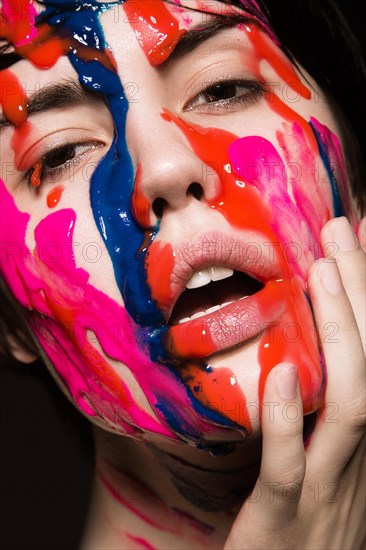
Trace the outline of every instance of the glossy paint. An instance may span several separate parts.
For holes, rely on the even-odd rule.
[[[232,371],[224,365],[215,370],[208,356],[259,335],[258,354],[261,371],[258,390],[261,402],[266,376],[278,361],[292,361],[298,366],[305,412],[315,411],[321,404],[325,378],[306,290],[306,263],[293,260],[281,246],[293,235],[301,235],[305,244],[302,252],[310,258],[318,256],[311,247],[319,244],[320,229],[330,216],[351,212],[345,178],[336,178],[331,168],[334,162],[343,166],[339,142],[334,134],[315,119],[307,122],[274,93],[266,93],[267,105],[282,117],[283,124],[277,133],[283,158],[271,142],[257,135],[241,137],[221,129],[192,124],[165,109],[161,113],[166,124],[173,124],[184,134],[198,158],[206,164],[214,157],[225,171],[218,173],[220,187],[208,206],[219,213],[236,229],[256,231],[275,252],[277,271],[267,276],[255,275],[264,285],[262,290],[243,301],[237,301],[208,316],[179,325],[167,326],[166,309],[173,299],[171,280],[178,250],[158,239],[159,223],[152,228],[148,216],[150,205],[140,186],[143,164],[135,171],[125,139],[128,102],[111,52],[106,44],[99,17],[108,7],[93,0],[87,9],[78,10],[79,1],[66,4],[60,0],[46,2],[39,27],[34,27],[34,9],[29,5],[25,27],[9,15],[5,30],[17,53],[43,69],[53,65],[61,55],[67,55],[83,86],[104,94],[115,123],[115,136],[111,147],[93,173],[90,184],[90,199],[94,220],[113,264],[114,276],[124,302],[124,308],[89,283],[89,272],[77,266],[72,253],[58,261],[44,253],[50,243],[61,249],[66,244],[72,252],[76,212],[62,207],[62,189],[52,189],[47,198],[48,208],[58,207],[38,224],[34,232],[36,247],[32,251],[24,244],[30,215],[19,210],[5,186],[1,182],[2,242],[16,242],[16,248],[3,259],[2,273],[19,302],[28,309],[31,325],[67,390],[85,414],[100,417],[117,431],[138,436],[147,431],[201,445],[214,436],[219,438],[228,427],[246,434],[251,431],[251,423],[245,407],[245,396]],[[163,2],[137,2],[140,16],[131,23],[137,40],[153,67],[165,61],[184,31]],[[291,64],[259,27],[253,24],[242,27],[256,52],[255,72],[261,79],[260,62],[265,59],[279,76],[304,99],[311,99],[311,91],[302,84]],[[306,166],[321,164],[328,174],[333,213],[326,205],[319,182],[317,195],[293,177],[291,199],[288,193],[286,168],[297,161]],[[7,86],[16,86],[17,94],[1,99],[4,114],[17,128],[13,144],[16,157],[19,142],[27,131],[26,95],[9,69],[0,73]],[[128,386],[105,357],[122,364],[131,373],[146,397],[150,407],[138,406]],[[245,337],[235,332],[223,343],[221,327],[239,324],[247,329]],[[42,164],[34,165],[31,182],[34,187],[41,185]],[[115,322],[123,329],[123,339],[115,338]],[[105,356],[91,343],[95,337]],[[251,164],[258,170],[253,174],[247,169]],[[126,2],[123,9],[128,13],[131,3]],[[9,3],[4,2],[4,14]]]

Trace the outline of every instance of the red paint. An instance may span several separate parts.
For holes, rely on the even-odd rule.
[[[52,208],[56,207],[61,199],[64,189],[63,185],[58,185],[60,186],[57,186],[48,193],[47,198],[47,207]]]
[[[247,413],[246,399],[231,370],[225,367],[221,367],[217,369],[203,370],[200,365],[189,364],[182,370],[182,379],[191,390],[193,395],[204,405],[217,411],[239,425],[245,427],[251,434],[251,422]]]
[[[296,121],[301,127],[307,139],[307,143],[312,151],[316,154],[320,153],[319,152],[317,142],[313,132],[307,121],[299,114],[295,111],[277,96],[272,93],[267,93],[266,96],[267,103],[273,111],[277,113],[281,117],[285,120],[292,123]]]
[[[136,174],[132,196],[131,204],[131,208],[132,214],[140,226],[147,229],[151,226],[150,215],[150,210],[151,204],[149,200],[144,193],[142,187],[141,182],[141,178],[142,170],[141,165],[139,165]]]
[[[280,362],[290,362],[298,368],[304,411],[306,413],[323,407],[324,401],[324,395],[319,392],[319,385],[321,381],[321,373],[319,361],[318,342],[313,319],[310,309],[304,299],[304,291],[300,282],[296,277],[287,281],[286,306],[285,311],[279,322],[264,333],[260,341],[258,357],[261,368],[261,372],[259,380],[259,400],[262,404],[266,378],[273,367]],[[313,365],[310,369],[308,365]]]
[[[279,241],[269,226],[263,227],[263,220],[272,220],[272,212],[263,202],[258,200],[258,192],[251,186],[241,187],[237,186],[238,175],[233,171],[229,173],[224,172],[224,167],[230,164],[228,152],[229,147],[237,140],[237,136],[223,129],[207,128],[185,121],[181,118],[165,110],[161,115],[165,120],[174,122],[183,132],[197,156],[208,166],[212,166],[212,159],[215,159],[216,170],[223,183],[216,197],[209,202],[210,207],[219,211],[235,226],[246,229],[249,227],[266,236],[270,242]],[[283,259],[282,269],[287,271],[287,263]]]
[[[148,2],[145,0],[128,0],[122,5],[124,9],[138,41],[152,66],[158,66],[167,59],[181,37],[187,31],[183,29],[180,31],[178,22],[168,9],[162,0],[154,0],[154,2]],[[133,9],[132,17],[128,17],[131,13],[131,5]]]
[[[43,166],[43,162],[42,161],[38,161],[35,165],[33,169],[33,172],[31,176],[31,185],[34,187],[39,187],[41,183],[41,178]]]
[[[117,72],[117,65],[112,53],[110,50],[106,49],[103,51],[98,50],[95,48],[86,46],[81,44],[75,39],[70,39],[69,43],[71,48],[76,52],[77,57],[85,62],[92,61],[97,61],[107,69],[113,72]]]
[[[279,361],[290,361],[297,365],[303,398],[305,414],[319,407],[319,395],[322,385],[322,376],[317,343],[314,337],[314,331],[310,328],[313,322],[311,312],[304,295],[304,289],[294,277],[293,272],[283,255],[280,259],[280,269],[284,279],[278,282],[269,280],[261,291],[242,301],[237,301],[209,315],[171,327],[167,334],[167,345],[169,353],[183,357],[207,357],[222,349],[229,348],[245,341],[240,334],[236,335],[232,327],[256,325],[262,328],[254,334],[247,334],[249,338],[265,330],[260,344],[259,361],[261,368],[259,387],[259,397],[262,402],[264,383],[269,372]],[[221,212],[232,226],[245,230],[254,230],[266,237],[266,241],[275,247],[279,245],[279,240],[270,225],[274,222],[272,212],[261,197],[266,191],[266,186],[276,184],[276,177],[264,176],[259,183],[244,181],[242,187],[236,184],[250,159],[258,166],[262,162],[280,161],[278,153],[261,138],[253,136],[239,139],[224,130],[212,128],[204,128],[191,124],[166,111],[162,115],[165,120],[174,122],[181,130],[202,162],[209,164],[213,158],[219,168],[229,164],[231,168],[225,175],[225,180],[217,197],[207,202],[209,206]],[[237,401],[236,389],[228,383],[232,373],[226,368],[219,383],[226,387],[226,399],[229,404]],[[169,281],[172,270],[165,258],[160,267],[160,280]],[[198,373],[196,367],[187,367],[186,378],[193,386]],[[202,403],[206,404],[211,390],[195,394]],[[302,330],[300,338],[293,343],[291,330]],[[149,280],[155,297],[154,282],[150,270],[152,266],[147,265]],[[243,425],[250,430],[249,419],[242,417]],[[156,241],[150,246],[151,254],[155,247],[163,245]],[[157,295],[163,294],[161,288],[156,285]],[[228,340],[222,344],[222,333]],[[205,371],[200,376],[200,381],[207,375]],[[210,389],[210,383],[208,378],[205,385]],[[230,162],[230,156],[239,162]],[[218,167],[217,174],[222,178]],[[281,337],[276,337],[279,330]]]
[[[170,243],[165,244],[161,242],[157,241],[150,248],[146,260],[147,280],[148,284],[152,290],[152,297],[157,301],[159,308],[164,310],[169,302],[170,304],[172,299],[171,282],[171,275],[174,265],[174,258],[173,249]]]
[[[247,25],[245,28],[247,32],[247,35],[255,49],[256,55],[259,61],[267,60],[282,80],[302,97],[306,99],[311,99],[311,92],[300,80],[291,62],[280,49],[273,44],[273,42],[269,36],[255,25]]]
[[[4,116],[13,124],[18,127],[22,125],[27,120],[27,96],[19,80],[11,71],[6,69],[0,72],[0,104],[1,104]]]

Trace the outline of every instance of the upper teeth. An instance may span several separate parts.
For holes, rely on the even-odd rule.
[[[222,266],[209,266],[193,273],[193,274],[189,280],[186,284],[186,288],[189,289],[199,288],[208,284],[212,281],[216,281],[224,279],[229,277],[233,275],[234,271],[230,268]]]

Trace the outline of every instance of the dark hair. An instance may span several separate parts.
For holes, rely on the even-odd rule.
[[[314,79],[332,102],[342,130],[347,168],[351,189],[361,213],[365,207],[364,184],[366,180],[366,168],[363,154],[366,150],[364,93],[366,81],[366,68],[361,45],[352,25],[343,13],[344,3],[340,0],[221,0],[244,9],[261,21],[266,20],[279,40],[285,53],[295,62],[302,66]],[[0,279],[0,354],[12,354],[6,335],[10,334],[21,342],[27,349],[34,348],[21,309],[13,304],[14,300]],[[0,71],[21,59],[16,54],[9,51],[6,42],[0,49]]]

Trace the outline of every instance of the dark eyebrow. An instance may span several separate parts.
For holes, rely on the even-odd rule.
[[[76,80],[66,79],[57,83],[47,85],[43,88],[35,92],[29,99],[27,105],[28,115],[59,108],[73,106],[88,100],[95,100],[96,97],[101,97],[101,95],[96,92],[90,91],[82,87]],[[0,129],[10,124],[6,117],[0,114]]]
[[[197,24],[185,33],[181,37],[171,54],[161,66],[166,66],[172,62],[190,53],[203,43],[212,37],[218,34],[225,29],[233,27],[242,24],[252,22],[254,20],[243,14],[238,13],[229,15],[221,16],[214,15],[211,19]]]
[[[78,81],[69,79],[52,84],[49,84],[40,90],[36,91],[29,99],[27,105],[28,115],[47,111],[59,108],[73,106],[88,100],[94,100],[98,97],[103,101],[102,95],[96,92],[92,92],[80,85]],[[168,58],[160,67],[166,67],[172,62],[190,53],[203,43],[227,28],[231,28],[237,25],[252,21],[250,18],[242,14],[238,13],[227,16],[214,16],[210,19],[204,22],[196,24],[193,28],[184,33]],[[4,115],[0,115],[0,130],[11,124]]]

